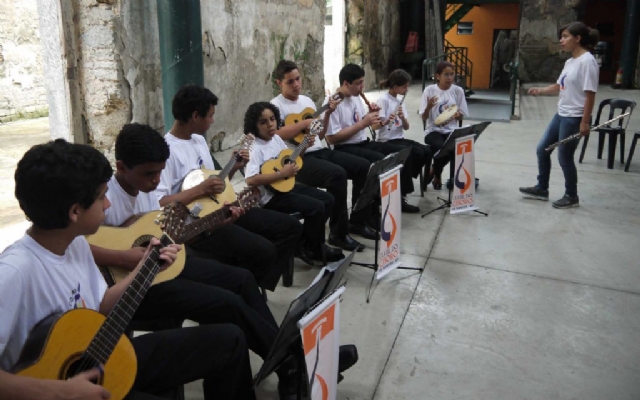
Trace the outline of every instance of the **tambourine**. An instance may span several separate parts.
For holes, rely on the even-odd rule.
[[[436,118],[434,122],[436,126],[439,126],[448,124],[453,119],[455,115],[458,111],[458,109],[457,105],[453,105],[443,112]]]

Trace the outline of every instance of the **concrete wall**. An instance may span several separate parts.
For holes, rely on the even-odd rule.
[[[561,54],[557,33],[558,28],[563,25],[577,20],[578,14],[577,9],[579,9],[583,0],[561,0],[555,1],[521,0],[522,14],[519,36],[519,59],[520,67],[519,71],[520,79],[524,82],[548,82],[556,80],[569,54]]]
[[[346,57],[347,62],[359,64],[366,70],[365,87],[370,89],[377,88],[379,81],[386,79],[391,71],[396,68],[400,51],[399,30],[399,9],[398,0],[373,1],[357,0],[346,0],[347,24],[346,40],[347,44]]]
[[[43,61],[38,28],[38,14],[36,0],[0,0],[0,121],[7,121],[24,117],[47,115],[48,109],[43,73]]]
[[[339,72],[344,65],[345,43],[345,0],[332,0],[332,23],[329,25],[325,25],[324,30],[325,39],[324,46],[324,66],[325,90],[329,93],[333,93],[340,86],[339,77]]]

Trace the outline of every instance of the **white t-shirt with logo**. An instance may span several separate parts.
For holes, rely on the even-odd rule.
[[[381,142],[385,142],[391,140],[404,138],[404,131],[401,118],[396,116],[395,121],[386,126],[384,126],[378,130],[376,140]],[[397,110],[401,100],[398,99],[387,92],[376,101],[380,108],[379,115],[381,121],[385,121],[393,113]]]
[[[111,205],[105,212],[105,219],[102,225],[113,226],[120,226],[131,217],[138,214],[145,213],[161,209],[158,199],[154,192],[146,193],[140,191],[137,196],[130,196],[121,186],[114,175],[107,184],[108,188],[106,195]]]
[[[441,113],[445,111],[456,104],[459,112],[465,116],[469,115],[467,104],[463,89],[456,85],[452,85],[449,89],[445,90],[440,89],[437,84],[433,84],[426,87],[422,96],[419,112],[422,116],[428,105],[428,99],[437,96],[438,100],[437,104],[430,110],[425,129],[425,136],[434,130],[448,135],[458,127],[458,120],[453,120],[446,125],[436,126],[435,121]]]
[[[17,362],[23,346],[32,328],[40,321],[52,314],[79,308],[98,310],[108,286],[95,263],[86,239],[81,236],[74,239],[63,256],[56,255],[47,250],[27,234],[6,249],[0,256],[0,369],[7,371],[11,370]]]
[[[367,114],[364,103],[359,96],[357,97],[352,96],[344,98],[337,107],[335,111],[331,114],[327,130],[326,135],[334,135],[338,133],[343,129],[347,128],[361,121],[363,117]],[[355,144],[363,142],[367,140],[367,128],[365,128],[356,133],[348,139],[338,144]],[[330,98],[328,95],[323,104],[327,104]]]
[[[170,133],[166,133],[165,139],[170,149],[170,156],[162,173],[159,186],[154,192],[158,200],[166,196],[175,194],[179,192],[182,183],[186,175],[193,170],[203,168],[214,170],[215,167],[205,139],[202,135],[194,133],[189,140],[179,139]]]
[[[281,122],[282,126],[286,117],[291,114],[301,113],[306,108],[312,108],[316,113],[317,109],[313,101],[308,97],[301,94],[295,102],[287,99],[281,94],[271,100],[271,103],[278,107],[282,121]],[[314,145],[306,149],[306,153],[310,153],[325,148],[322,141],[317,136],[314,143]],[[291,144],[287,144],[291,148],[296,147]]]
[[[563,117],[582,117],[586,98],[585,91],[597,92],[599,77],[599,68],[595,59],[591,53],[587,52],[577,58],[569,58],[566,62],[564,67],[557,82],[560,86],[558,106],[558,114]]]
[[[262,164],[268,160],[273,159],[278,157],[281,151],[288,148],[282,139],[277,134],[272,139],[266,141],[257,137],[256,138],[250,154],[250,160],[247,164],[245,172],[245,179],[260,174]],[[262,184],[259,188],[261,195],[260,205],[263,206],[269,202],[273,196],[273,192]]]

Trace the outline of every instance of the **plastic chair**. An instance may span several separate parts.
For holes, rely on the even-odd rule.
[[[623,165],[624,163],[625,132],[631,116],[632,115],[619,119],[617,126],[608,125],[595,130],[599,133],[599,138],[597,158],[602,159],[605,137],[609,134],[609,140],[607,166],[608,169],[613,169],[617,141],[618,135],[620,138],[620,160]],[[605,107],[609,105],[609,116],[607,120],[613,119],[616,114],[619,115],[626,113],[628,108],[632,114],[636,104],[634,101],[619,99],[605,99],[599,105],[594,126],[599,126],[602,112]],[[585,136],[579,160],[582,163],[586,149],[589,140],[589,136]],[[617,114],[616,110],[621,110]]]
[[[625,172],[628,172],[634,153],[637,142],[640,138],[640,132],[636,132],[633,137],[631,146],[626,165],[625,166]]]

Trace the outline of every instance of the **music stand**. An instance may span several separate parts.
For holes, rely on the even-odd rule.
[[[357,201],[353,208],[353,211],[358,211],[370,205],[379,198],[380,182],[379,176],[394,168],[398,165],[404,166],[406,159],[410,156],[411,149],[408,147],[397,153],[393,153],[381,160],[371,164],[365,184]],[[374,270],[370,283],[367,290],[367,303],[370,302],[371,289],[379,266],[378,262],[378,258],[380,234],[380,224],[376,220],[375,227],[376,237],[374,251],[374,262],[370,263],[352,262],[351,264],[372,269]],[[398,267],[399,269],[423,271],[423,268],[407,267]]]
[[[307,376],[305,357],[300,335],[300,331],[297,324],[300,319],[315,307],[338,287],[356,252],[352,252],[349,256],[322,269],[318,276],[310,286],[291,302],[288,310],[280,325],[276,338],[259,371],[255,376],[253,382],[254,388],[258,385],[279,367],[292,354],[298,361],[297,379],[298,387],[298,400],[303,400],[303,393],[310,394],[309,383]]]
[[[450,133],[441,149],[434,155],[434,159],[441,159],[449,157],[450,179],[453,179],[455,172],[455,143],[458,138],[474,135],[474,143],[491,122],[483,122],[481,123],[457,129]],[[439,210],[450,208],[452,203],[452,197],[453,185],[448,186],[448,199],[438,198],[442,203],[440,206],[427,212],[421,216],[423,218],[428,215]],[[478,210],[472,210],[472,211],[488,217],[488,214]]]

